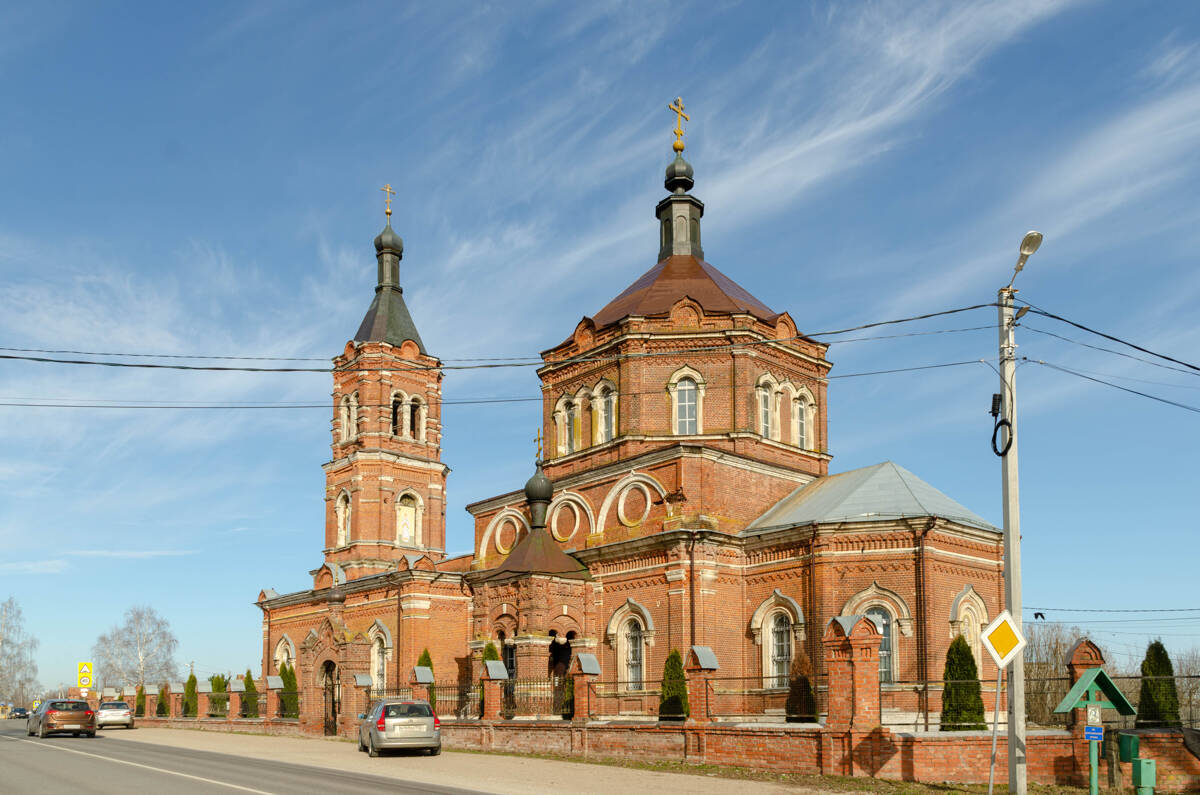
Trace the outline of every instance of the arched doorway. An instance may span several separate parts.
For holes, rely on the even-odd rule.
[[[341,695],[340,678],[337,666],[333,661],[327,661],[322,668],[322,681],[324,732],[324,736],[335,736],[338,732],[338,719],[341,703]]]
[[[552,678],[564,677],[568,672],[572,655],[572,649],[570,641],[574,639],[575,631],[570,631],[564,636],[558,634],[556,630],[550,630],[551,642],[549,646],[548,673]]]

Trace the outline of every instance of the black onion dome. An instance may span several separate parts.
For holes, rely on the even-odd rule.
[[[392,251],[398,254],[402,254],[403,250],[403,240],[392,228],[389,221],[385,228],[375,239],[374,244],[377,252],[382,252],[386,250]]]
[[[527,482],[524,488],[526,499],[530,502],[549,502],[553,495],[553,485],[549,478],[545,475],[542,469],[542,463],[539,459],[536,464],[536,472]]]
[[[667,166],[664,184],[669,191],[686,192],[694,186],[694,170],[690,163],[683,158],[681,153],[677,153],[675,159]]]
[[[329,591],[326,597],[326,601],[330,603],[344,603],[346,599],[345,593],[335,584]]]

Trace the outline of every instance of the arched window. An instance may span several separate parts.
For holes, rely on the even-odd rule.
[[[404,435],[404,417],[403,399],[398,395],[392,397],[391,408],[391,432],[393,436],[400,436]]]
[[[385,639],[381,636],[376,638],[372,646],[372,653],[371,668],[373,680],[373,688],[380,691],[384,690],[386,686],[386,650]]]
[[[676,398],[675,425],[675,433],[679,435],[692,435],[698,433],[697,388],[697,383],[688,376],[677,381],[675,392]]]
[[[873,606],[866,611],[865,615],[872,619],[881,633],[882,637],[879,648],[879,677],[881,683],[890,683],[894,681],[893,670],[893,633],[894,621],[891,613],[881,606]]]
[[[502,660],[510,679],[515,678],[516,674],[516,650],[514,644],[506,642],[505,632],[501,631],[498,634],[498,639],[500,643]]]
[[[350,402],[349,396],[343,395],[339,403],[339,437],[341,442],[348,442],[352,437],[351,425]]]
[[[789,673],[792,659],[792,644],[793,632],[791,622],[787,614],[780,611],[773,618],[771,624],[771,686],[782,688],[788,686]]]
[[[351,502],[350,495],[344,491],[339,495],[335,504],[336,532],[336,546],[340,547],[346,545],[349,540],[349,531],[351,523]]]
[[[405,494],[396,501],[396,540],[397,544],[409,545],[420,542],[420,530],[418,522],[419,513],[417,499],[411,494]]]
[[[769,386],[764,385],[757,388],[758,420],[758,428],[760,435],[766,438],[771,438],[771,417],[772,413],[771,398],[771,391]]]
[[[276,672],[282,669],[285,664],[294,668],[295,660],[295,652],[290,639],[285,635],[277,644],[273,657]]]
[[[349,397],[349,430],[350,438],[357,438],[360,431],[359,427],[360,417],[358,392],[353,392]]]
[[[641,624],[637,619],[631,618],[626,622],[622,635],[624,650],[624,678],[626,690],[643,690],[644,666],[644,638]]]
[[[571,453],[578,450],[576,425],[578,420],[578,415],[577,402],[570,400],[564,404],[565,414],[566,453]]]
[[[596,439],[597,443],[603,443],[615,439],[615,412],[616,408],[615,391],[607,385],[602,387],[594,404],[594,422],[597,422],[597,430]],[[595,412],[599,412],[599,417],[595,417]]]
[[[795,442],[797,446],[803,449],[812,449],[809,439],[809,424],[808,420],[809,408],[809,404],[806,398],[800,397],[795,402],[794,422],[795,432]]]
[[[413,397],[409,403],[409,427],[412,438],[417,441],[425,441],[424,413],[422,403],[419,398]]]

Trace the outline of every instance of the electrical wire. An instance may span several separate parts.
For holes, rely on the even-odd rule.
[[[514,357],[507,359],[498,357],[446,360],[455,361],[489,362],[464,365],[412,365],[405,367],[355,368],[258,367],[101,361],[38,356],[24,356],[17,353],[61,353],[65,355],[77,355],[228,360],[319,361],[314,357],[251,357],[129,353],[106,353],[42,349],[0,348],[11,353],[0,354],[0,359],[60,364],[85,365],[125,368],[212,371],[297,373],[302,372],[363,372],[380,371],[467,370],[538,366],[561,366],[578,363],[618,361],[624,359],[676,356],[685,353],[709,353],[761,345],[772,345],[786,342],[811,341],[813,337],[837,335],[865,329],[910,322],[965,312],[994,305],[980,304],[971,306],[864,324],[847,328],[785,338],[733,343],[725,346],[706,346],[689,349],[595,357],[579,356],[548,362],[538,357]]]
[[[1083,379],[1108,386],[1113,388],[1196,413],[1200,413],[1200,407],[1189,405],[1109,382],[1065,367],[1040,360],[1029,359],[1028,357],[1021,357],[1025,361],[1045,366],[1058,371],[1070,374]]]
[[[1189,370],[1175,367],[1112,349],[1089,344],[1057,334],[1029,326],[1021,323],[1022,328],[1029,331],[1051,337],[1083,347],[1111,354],[1143,363],[1160,368],[1195,376],[1197,374]]]
[[[1200,373],[1200,366],[1189,363],[1164,354],[1161,354],[1144,347],[1120,338],[1097,330],[1037,307],[1027,301],[1023,301],[1033,312],[1046,317],[1060,321],[1079,329],[1118,343],[1163,360],[1177,364]]]
[[[0,407],[45,408],[177,409],[203,410],[208,409],[332,409],[333,401],[317,403],[291,402],[260,402],[246,401],[223,403],[210,402],[132,401],[74,398],[12,398],[0,397]],[[984,360],[970,360],[836,375],[829,378],[851,378],[902,373],[977,364]],[[542,396],[525,397],[486,397],[436,400],[431,402],[436,405],[464,405],[495,404],[544,401]],[[391,403],[383,404],[360,404],[360,408],[391,409]],[[646,390],[648,391],[623,393],[627,395],[645,395],[658,394],[663,390]],[[723,388],[733,389],[733,384]],[[56,400],[69,402],[47,402]]]
[[[1023,611],[1065,612],[1080,613],[1168,613],[1191,612],[1200,613],[1200,607],[1192,608],[1167,608],[1163,609],[1143,608],[1110,609],[1106,608],[1067,608],[1036,606],[1024,606]]]

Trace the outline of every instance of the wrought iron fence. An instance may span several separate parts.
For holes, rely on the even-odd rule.
[[[1003,683],[997,693],[996,680],[897,680],[880,684],[880,701],[881,723],[888,728],[917,731],[936,731],[942,729],[950,731],[981,730],[991,726],[998,703],[1002,723],[1006,723],[1005,711],[1007,707],[1006,689]],[[982,703],[982,712],[980,716],[960,717],[952,724],[943,722],[943,709],[948,692],[957,689],[969,696],[976,692]]]
[[[710,719],[734,719],[770,721],[816,723],[824,712],[828,693],[827,681],[824,676],[811,676],[780,687],[758,675],[757,677],[713,677],[708,680],[704,704],[690,704],[693,715],[702,709]]]
[[[1071,679],[1066,676],[1049,676],[1029,675],[1029,668],[1033,667],[1036,673],[1036,663],[1026,668],[1025,689],[1025,715],[1027,726],[1031,728],[1068,728],[1070,721],[1070,713],[1055,713],[1054,710],[1071,689]],[[1006,724],[1006,717],[1002,717],[1001,722]]]
[[[298,691],[281,691],[278,691],[278,703],[277,714],[273,717],[288,719],[297,719],[299,716],[300,695]]]
[[[556,677],[508,679],[501,682],[501,693],[502,697],[500,714],[504,719],[523,718],[547,718],[570,717],[574,711],[573,682],[569,676]]]
[[[647,687],[646,682],[614,681],[593,681],[588,683],[590,708],[588,718],[605,717],[657,718],[661,697],[661,689]]]
[[[258,718],[260,715],[260,699],[263,697],[256,691],[242,693],[240,700],[238,717],[243,718]]]
[[[1108,710],[1105,715],[1105,724],[1118,729],[1141,728],[1200,728],[1200,675],[1162,676],[1112,675],[1113,681],[1138,712],[1137,716],[1118,716]],[[1151,699],[1157,704],[1158,708],[1150,707]]]
[[[465,682],[463,683],[435,684],[428,686],[429,699],[431,706],[437,715],[459,719],[479,718],[482,713],[482,684]]]
[[[394,687],[392,688],[372,688],[367,691],[369,700],[374,700],[384,698],[398,698],[409,699],[413,698],[413,687]]]
[[[207,717],[224,718],[228,716],[229,696],[228,692],[214,692],[209,695],[208,702]]]

